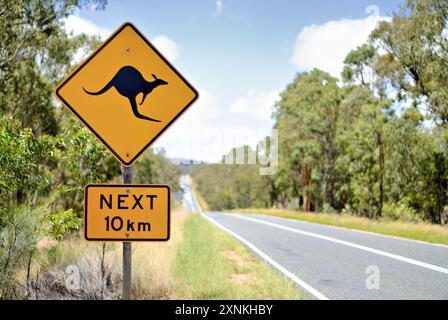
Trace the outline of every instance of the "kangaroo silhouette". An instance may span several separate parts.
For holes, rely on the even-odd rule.
[[[136,98],[139,93],[143,93],[143,97],[140,103],[142,105],[147,95],[159,86],[168,84],[167,82],[156,77],[156,75],[152,74],[155,80],[151,82],[150,81],[146,81],[142,74],[135,68],[131,66],[124,66],[114,76],[102,89],[96,92],[87,91],[83,86],[83,90],[90,95],[99,95],[103,94],[113,87],[117,90],[119,94],[129,99],[134,115],[138,118],[155,122],[159,122],[161,121],[146,116],[140,113],[138,110]]]

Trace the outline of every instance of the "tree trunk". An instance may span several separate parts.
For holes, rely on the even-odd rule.
[[[379,201],[377,211],[377,217],[381,217],[382,215],[383,200],[384,194],[383,186],[384,174],[384,163],[385,159],[384,158],[384,148],[383,148],[381,132],[377,130],[376,136],[377,144],[379,151],[379,164],[380,168],[379,179],[380,184],[379,188],[380,190]]]
[[[311,169],[307,168],[309,167],[305,165],[302,168],[302,176],[303,196],[303,208],[305,212],[307,212],[311,211],[311,202],[309,194],[311,187]]]
[[[19,188],[16,192],[16,203],[19,205],[23,203],[24,198],[24,194],[22,190],[20,189]]]

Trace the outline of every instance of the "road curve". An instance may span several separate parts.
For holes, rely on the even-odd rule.
[[[309,293],[310,298],[330,299],[448,299],[448,247],[342,228],[257,214],[234,214],[218,212],[206,212],[205,216],[236,237],[253,251],[294,281]],[[186,188],[187,208],[195,212],[201,211],[191,188]]]

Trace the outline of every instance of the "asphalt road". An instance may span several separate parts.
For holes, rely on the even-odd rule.
[[[235,214],[216,212],[208,212],[203,215],[237,238],[274,267],[297,283],[301,290],[307,293],[310,298],[321,299],[448,299],[448,247],[341,228],[257,214]],[[190,181],[185,177],[181,184],[185,186],[184,205],[193,212],[200,212]]]

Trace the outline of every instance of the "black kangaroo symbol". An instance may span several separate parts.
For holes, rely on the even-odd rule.
[[[142,105],[147,95],[159,86],[168,84],[165,80],[159,79],[153,74],[152,75],[155,80],[151,82],[147,81],[137,69],[131,66],[124,66],[118,71],[109,83],[105,85],[102,89],[96,92],[90,92],[83,87],[83,89],[87,94],[94,95],[101,95],[113,87],[123,96],[129,99],[134,114],[137,118],[157,122],[161,121],[143,115],[138,111],[136,98],[139,93],[143,93],[143,97],[140,103]]]

